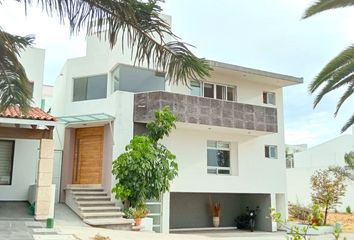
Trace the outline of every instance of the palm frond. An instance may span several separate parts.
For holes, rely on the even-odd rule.
[[[354,113],[348,120],[344,126],[342,127],[341,132],[342,133],[346,131],[350,126],[354,125]]]
[[[354,93],[354,81],[352,76],[352,81],[353,83],[349,85],[347,89],[344,93],[340,99],[337,104],[336,110],[334,115],[336,116],[343,103]]]
[[[131,49],[132,57],[135,64],[140,65],[145,63],[150,67],[158,69],[167,73],[170,80],[176,83],[181,82],[185,84],[188,79],[203,78],[209,75],[211,69],[205,59],[196,57],[188,48],[187,45],[179,41],[177,36],[172,33],[170,26],[160,17],[161,9],[158,4],[160,0],[151,0],[147,1],[131,0],[69,0],[65,1],[59,0],[17,0],[24,3],[25,6],[39,4],[48,15],[56,14],[62,22],[68,21],[72,33],[76,34],[80,32],[84,29],[87,35],[96,34],[99,38],[103,37],[108,40],[112,47],[115,46],[120,36],[122,47],[126,46]],[[166,41],[166,36],[172,37],[176,41],[168,42]]]
[[[319,13],[332,9],[341,8],[352,6],[354,5],[354,0],[319,0],[313,4],[308,8],[306,10],[303,16],[303,18],[307,18]]]
[[[327,64],[315,78],[313,82],[311,83],[309,87],[309,91],[312,93],[318,89],[321,85],[327,81],[331,80],[334,76],[337,79],[345,77],[345,76],[353,73],[354,71],[353,63],[354,61],[354,45],[351,45],[339,54]]]
[[[21,51],[32,44],[33,40],[32,36],[21,37],[21,36],[12,35],[0,29],[0,98],[0,111],[2,111],[8,107],[8,106],[17,104],[20,105],[23,110],[26,111],[30,105],[32,96],[30,91],[29,84],[24,68],[18,60]]]

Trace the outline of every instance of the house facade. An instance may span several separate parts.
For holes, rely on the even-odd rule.
[[[312,202],[311,197],[311,184],[310,179],[316,170],[328,168],[330,166],[345,166],[344,155],[349,152],[354,150],[354,127],[353,129],[353,134],[345,134],[318,145],[312,147],[302,151],[294,153],[294,163],[293,168],[286,169],[287,175],[287,189],[288,201],[294,204],[297,203],[304,205],[311,205]],[[350,206],[353,210],[354,206],[353,200],[354,198],[354,184],[352,180],[347,183],[347,191],[344,198],[341,199],[341,204],[335,208],[339,211],[345,212],[347,206]]]
[[[55,118],[40,109],[42,97],[45,50],[36,48],[28,48],[20,55],[20,61],[24,67],[27,74],[32,92],[32,106],[27,113],[23,113],[18,106],[13,106],[0,113],[0,201],[28,201],[31,203],[36,202],[35,218],[39,220],[44,220],[52,215],[54,204],[54,198],[52,182],[52,175],[54,152],[53,132],[56,125]]]
[[[167,105],[178,118],[176,129],[162,141],[177,157],[179,168],[178,177],[172,182],[170,192],[164,194],[161,199],[148,202],[154,230],[160,232],[196,228],[204,228],[212,226],[212,219],[207,208],[209,198],[221,203],[221,227],[231,227],[235,225],[234,219],[245,211],[247,207],[260,209],[257,219],[258,230],[272,231],[277,228],[269,216],[269,208],[275,208],[286,217],[287,210],[284,133],[283,112],[283,87],[301,83],[303,79],[290,76],[263,71],[215,61],[208,61],[214,70],[209,78],[200,81],[192,80],[187,85],[170,83],[163,73],[152,70],[144,66],[134,67],[128,51],[122,52],[119,46],[110,50],[109,44],[94,37],[88,37],[86,56],[67,60],[54,85],[53,114],[59,117],[63,125],[58,127],[58,136],[56,140],[56,149],[63,149],[62,169],[60,183],[60,201],[68,201],[66,191],[67,186],[99,185],[109,194],[115,181],[111,173],[112,167],[112,160],[118,157],[135,134],[145,133],[145,124],[153,119],[153,113]]]

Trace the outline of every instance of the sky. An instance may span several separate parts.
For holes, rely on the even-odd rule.
[[[337,103],[343,89],[326,96],[317,108],[313,110],[313,103],[314,95],[310,95],[308,91],[308,85],[325,64],[345,48],[354,43],[354,31],[351,26],[354,20],[354,8],[340,9],[333,11],[328,11],[305,20],[301,19],[302,14],[312,1],[308,0],[260,0],[256,1],[240,0],[167,0],[161,5],[164,13],[172,16],[172,29],[182,40],[195,46],[192,50],[200,57],[243,66],[304,78],[304,84],[284,88],[284,107],[285,139],[287,144],[306,144],[313,146],[329,140],[340,135],[340,130],[353,112],[354,96],[347,100],[336,118],[332,117]],[[50,18],[38,8],[30,8],[25,16],[24,6],[14,1],[4,1],[0,8],[0,26],[5,30],[12,33],[21,35],[34,34],[36,38],[35,46],[46,50],[44,82],[52,85],[66,59],[85,55],[85,35],[71,36],[67,25],[60,25],[59,20],[55,17]],[[346,133],[352,133],[350,128]]]

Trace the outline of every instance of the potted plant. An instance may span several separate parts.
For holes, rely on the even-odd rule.
[[[209,208],[212,215],[213,221],[213,226],[215,227],[219,227],[220,223],[220,217],[221,207],[221,203],[219,202],[213,202],[210,197],[209,200]]]
[[[132,208],[131,211],[132,218],[133,218],[135,222],[135,226],[140,226],[141,224],[141,222],[142,218],[146,217],[149,212],[147,208],[144,206],[140,206],[136,208]]]

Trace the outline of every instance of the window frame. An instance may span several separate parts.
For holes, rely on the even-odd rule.
[[[115,73],[116,70],[121,70],[121,67],[125,67],[142,70],[145,71],[153,72],[156,77],[163,77],[165,82],[164,89],[162,90],[155,90],[158,91],[166,91],[166,82],[168,82],[168,80],[166,77],[167,73],[159,70],[147,68],[148,67],[129,65],[131,64],[118,63],[110,70],[108,76],[110,77],[109,82],[110,80],[110,86],[109,84],[110,88],[111,86],[110,93],[114,94],[112,93],[119,91],[124,91],[126,90],[121,90],[119,89],[120,83],[119,76],[116,80],[114,72]],[[140,91],[136,92],[132,92],[135,93],[139,93],[148,92],[146,91]],[[116,84],[115,83],[117,82],[118,89],[115,88]],[[120,72],[118,72],[118,77],[120,74]],[[151,91],[150,89],[149,92]]]
[[[208,158],[207,161],[207,174],[218,175],[225,175],[227,176],[232,175],[231,162],[231,142],[226,141],[214,140],[207,140],[207,152],[209,149],[213,150],[217,150],[228,151],[229,153],[229,167],[210,166],[208,164]],[[230,146],[228,148],[218,147],[218,143],[226,143]],[[208,142],[216,142],[216,147],[212,147],[208,146]],[[228,173],[219,173],[219,170],[227,170],[230,172]],[[215,170],[215,173],[210,173],[209,170]]]
[[[276,94],[275,92],[263,91],[263,97],[262,95],[263,100],[263,104],[266,104],[275,106],[276,104]],[[269,96],[272,95],[274,96],[274,103],[271,103],[269,100]]]
[[[14,162],[15,146],[15,140],[12,140],[0,139],[0,142],[12,142],[12,153],[10,162],[11,166],[10,176],[10,180],[8,184],[2,184],[0,181],[0,186],[10,186],[12,185],[13,175]]]
[[[206,98],[219,100],[231,102],[237,102],[237,86],[235,85],[229,85],[225,84],[206,81],[194,80],[190,80],[190,85],[191,83],[191,81],[197,81],[200,83],[200,87],[201,89],[199,97],[204,97]],[[213,97],[206,97],[205,95],[204,86],[205,84],[209,84],[213,85]],[[224,99],[221,99],[217,98],[217,86],[225,87],[225,94]],[[232,89],[233,95],[233,100],[228,100],[228,89]],[[195,96],[196,95],[192,95],[191,91],[191,89],[189,93],[191,96]]]
[[[106,99],[108,96],[109,77],[109,74],[107,73],[98,73],[100,74],[88,75],[84,76],[72,77],[72,102],[78,102],[94,100]],[[74,98],[75,88],[75,80],[85,78],[90,78],[95,77],[102,76],[105,75],[106,77],[106,86],[105,97],[92,99],[87,99],[87,86],[86,89],[86,99],[79,100],[75,100]],[[87,82],[86,87],[88,84],[88,79]]]
[[[265,158],[272,159],[278,159],[278,146],[276,145],[265,145],[264,149],[265,157]],[[271,148],[274,148],[275,150],[275,156],[271,156]],[[267,150],[268,147],[268,152]],[[268,157],[267,155],[268,153]]]

